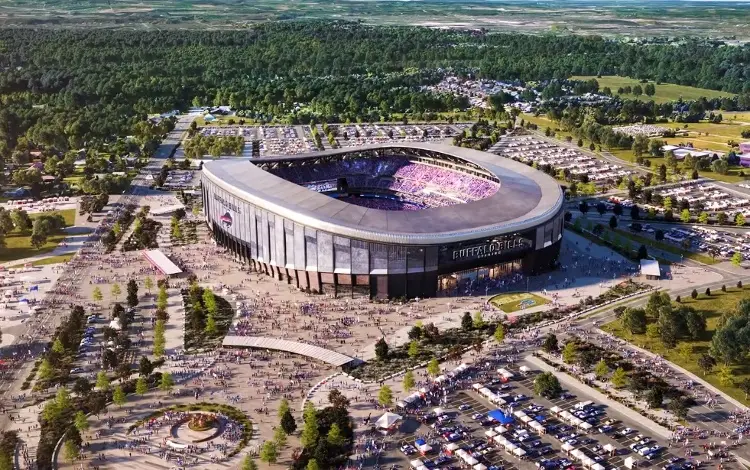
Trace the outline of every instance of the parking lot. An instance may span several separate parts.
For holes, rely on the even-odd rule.
[[[537,468],[551,470],[566,470],[583,467],[595,470],[625,468],[630,464],[641,468],[689,470],[695,467],[688,455],[674,456],[663,439],[655,439],[630,420],[601,404],[566,391],[558,398],[548,399],[535,396],[533,391],[534,371],[525,375],[515,370],[505,368],[514,376],[505,382],[500,373],[492,374],[474,385],[474,389],[449,394],[439,408],[425,408],[422,412],[422,425],[408,436],[398,436],[396,449],[402,462],[413,468],[423,465],[427,468],[456,468],[467,465],[466,454],[474,458],[478,464],[467,463],[474,468],[531,470]],[[457,456],[461,449],[465,450],[464,457]]]
[[[614,185],[619,180],[635,172],[619,165],[601,160],[576,149],[562,146],[556,144],[531,135],[509,135],[504,137],[489,149],[490,152],[503,157],[526,163],[534,162],[538,165],[544,165],[549,164],[559,171],[568,171],[572,177],[585,182],[593,182],[599,185]]]

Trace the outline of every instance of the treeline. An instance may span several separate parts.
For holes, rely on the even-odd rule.
[[[750,63],[750,46],[729,47],[698,40],[688,40],[678,45],[639,45],[589,36],[529,36],[513,34],[484,34],[413,27],[375,27],[351,23],[321,22],[274,22],[236,31],[167,31],[8,29],[0,31],[0,154],[13,150],[22,135],[35,144],[49,145],[59,149],[80,148],[89,142],[129,133],[149,114],[192,105],[226,104],[271,116],[300,113],[318,113],[330,123],[347,118],[409,112],[443,112],[467,106],[466,99],[421,91],[422,86],[437,82],[446,72],[524,82],[565,78],[574,75],[614,74],[734,92],[750,92],[750,72],[743,64]],[[580,84],[578,92],[591,88]]]
[[[238,156],[242,155],[244,144],[244,136],[204,136],[197,134],[190,139],[186,141],[185,146],[184,153],[187,158],[196,159],[200,159],[207,155],[216,156],[214,157],[231,155]]]

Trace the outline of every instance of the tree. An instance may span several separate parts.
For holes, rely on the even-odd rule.
[[[623,326],[632,334],[643,334],[646,330],[646,313],[644,309],[638,308],[626,308],[621,317],[620,320]]]
[[[137,379],[135,391],[137,395],[143,396],[144,395],[148,392],[148,383],[146,378],[142,376]]]
[[[96,383],[96,387],[100,390],[105,391],[109,390],[110,382],[108,377],[105,371],[99,371],[97,374]]]
[[[466,331],[470,331],[471,330],[473,326],[473,322],[470,314],[468,311],[464,313],[462,317],[461,324],[462,329]]]
[[[127,284],[126,291],[127,289],[127,298],[126,300],[129,307],[133,307],[137,306],[139,301],[138,298],[138,287],[136,282],[134,279],[130,279]]]
[[[663,391],[661,387],[653,387],[646,393],[646,402],[649,408],[653,409],[654,408],[658,408],[662,406],[663,400]]]
[[[281,415],[280,425],[284,432],[289,435],[293,434],[297,428],[296,422],[290,410],[287,408],[282,416]]]
[[[311,402],[307,402],[303,411],[303,418],[304,424],[302,433],[300,439],[304,447],[310,448],[317,443],[319,436],[317,412]]]
[[[716,160],[711,163],[711,170],[717,174],[726,175],[729,169],[729,166],[726,160],[721,158]]]
[[[242,465],[241,470],[258,470],[258,467],[251,455],[247,455],[243,461]]]
[[[645,245],[641,244],[639,247],[637,255],[639,260],[642,259],[647,259],[648,257],[648,253],[647,249]]]
[[[505,331],[504,327],[502,323],[498,323],[495,328],[493,335],[494,340],[499,344],[500,344],[504,341],[505,337]]]
[[[417,340],[413,340],[409,343],[408,352],[408,356],[413,359],[420,355],[420,351],[419,344]]]
[[[63,355],[65,351],[65,348],[60,338],[59,337],[55,339],[51,348],[51,351],[59,355]]]
[[[702,354],[698,359],[697,363],[703,372],[704,377],[707,373],[712,371],[716,364],[715,359],[710,355],[706,354]]]
[[[375,350],[376,358],[381,361],[385,361],[388,359],[389,351],[389,347],[384,338],[381,337],[375,344]]]
[[[737,384],[740,389],[745,395],[745,400],[747,401],[750,394],[750,378],[746,378]]]
[[[482,316],[481,311],[476,311],[478,312],[475,312],[472,324],[475,329],[482,329],[485,323]]]
[[[342,393],[338,389],[334,389],[329,392],[328,397],[329,402],[334,408],[338,409],[345,410],[349,407],[350,403],[349,399]]]
[[[120,385],[116,385],[113,391],[113,401],[116,405],[121,406],[126,403],[126,397],[125,393]]]
[[[543,372],[536,377],[534,381],[534,390],[536,394],[548,398],[555,398],[562,392],[562,388],[556,376],[550,372]]]
[[[111,293],[112,297],[116,300],[118,299],[119,295],[121,295],[121,290],[120,285],[116,283],[112,285],[111,289]]]
[[[404,390],[408,392],[409,391],[413,389],[416,385],[415,379],[412,371],[408,371],[404,374],[403,381],[403,386]]]
[[[81,433],[82,433],[89,429],[90,425],[87,417],[84,412],[79,410],[75,414],[73,423],[75,428]]]
[[[320,466],[318,464],[316,459],[311,459],[310,461],[309,459],[307,466],[306,465],[306,470],[320,470]]]
[[[613,373],[610,380],[614,388],[619,389],[624,387],[627,383],[627,375],[622,367],[618,367]]]
[[[745,217],[742,213],[738,213],[735,218],[735,224],[739,227],[740,227],[744,226],[746,222]]]
[[[678,355],[686,362],[689,360],[693,353],[693,348],[692,344],[684,342],[678,345],[677,350]]]
[[[719,212],[717,215],[717,223],[721,225],[723,225],[727,223],[728,218],[727,214],[723,212]]]
[[[344,445],[346,441],[346,439],[342,433],[341,429],[338,423],[333,423],[328,433],[326,438],[328,442],[332,445],[336,447],[340,447]]]
[[[681,212],[680,218],[683,223],[689,223],[691,219],[691,215],[689,210],[687,209],[683,209]]]
[[[171,373],[167,372],[162,372],[159,384],[159,390],[166,392],[170,392],[174,384],[174,380]]]
[[[674,397],[670,402],[668,406],[669,411],[679,420],[683,420],[687,417],[688,411],[688,407],[686,401],[683,397]]]
[[[433,357],[429,362],[427,366],[427,371],[430,376],[434,378],[435,377],[439,376],[441,371],[440,368],[439,363],[437,359]]]
[[[206,324],[204,330],[205,333],[210,336],[215,335],[218,331],[217,325],[213,314],[209,313],[207,316],[206,320]]]
[[[720,384],[725,387],[728,387],[734,384],[734,375],[732,369],[727,365],[722,365],[717,372]]]
[[[732,266],[733,265],[737,267],[740,267],[743,261],[743,256],[741,252],[740,251],[736,251],[733,255],[731,259]]]
[[[596,365],[594,369],[594,373],[598,379],[602,379],[606,377],[607,376],[609,372],[609,368],[606,363],[602,358]]]
[[[72,465],[80,456],[80,450],[79,446],[76,442],[71,439],[66,439],[63,445],[63,453],[64,459],[68,461]]]
[[[153,371],[155,367],[153,364],[146,356],[142,356],[139,362],[139,374],[144,377],[149,376]]]
[[[614,230],[616,229],[618,224],[616,216],[611,216],[609,220],[609,225],[610,229]]]
[[[54,369],[50,363],[49,359],[45,358],[41,362],[37,374],[38,378],[43,381],[51,379],[54,375]]]
[[[92,295],[92,299],[97,303],[101,302],[103,299],[103,295],[99,287],[98,286],[93,289]]]
[[[545,338],[542,344],[543,350],[548,353],[553,353],[559,351],[558,340],[555,334],[549,333]]]
[[[273,440],[277,447],[280,448],[285,446],[287,442],[287,435],[283,428],[279,426],[275,429],[274,434]]]
[[[693,289],[691,293],[691,297],[692,299],[696,299],[698,295],[698,293],[696,289]]]
[[[383,385],[380,389],[378,395],[378,402],[381,406],[386,407],[390,407],[393,403],[393,393],[391,389],[388,385]]]
[[[278,449],[276,443],[273,441],[266,441],[261,448],[260,455],[259,454],[260,460],[271,465],[277,463],[278,453]]]
[[[151,294],[151,290],[154,286],[152,278],[149,276],[147,276],[144,280],[144,286],[146,289],[149,295]]]
[[[284,398],[280,401],[278,410],[277,415],[277,416],[280,420],[286,412],[286,411],[290,411],[290,408],[288,399]]]
[[[562,352],[562,358],[565,363],[570,364],[576,362],[578,354],[578,349],[576,343],[572,341],[568,341],[565,345]]]

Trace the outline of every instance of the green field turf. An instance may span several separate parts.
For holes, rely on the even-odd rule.
[[[7,262],[26,258],[50,252],[56,248],[66,237],[65,233],[56,234],[48,237],[47,242],[39,249],[34,248],[31,244],[31,233],[29,232],[26,236],[19,233],[13,233],[6,236],[5,239],[6,246],[0,249],[0,262]],[[61,211],[45,212],[44,215],[52,215],[56,213],[62,214],[65,220],[66,227],[74,225],[75,221],[75,209],[70,209]],[[28,215],[33,219],[43,214],[38,213]]]
[[[490,299],[489,302],[504,312],[510,313],[547,304],[551,301],[532,293],[524,292],[518,292],[516,293],[498,294]]]
[[[660,103],[662,102],[675,101],[681,98],[684,100],[694,100],[702,97],[711,98],[731,97],[735,94],[713,90],[672,84],[657,84],[653,81],[648,83],[654,84],[656,93],[652,98],[644,94],[637,96],[631,94],[622,95],[623,98],[639,99],[645,101],[652,100]],[[638,80],[625,77],[615,76],[604,76],[600,77],[590,76],[574,76],[570,79],[579,80],[585,80],[596,79],[600,86],[600,90],[605,87],[609,87],[613,94],[617,95],[617,89],[620,87],[640,85],[642,89],[646,85]]]

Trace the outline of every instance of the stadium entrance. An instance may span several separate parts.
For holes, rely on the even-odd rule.
[[[451,293],[462,288],[467,288],[471,289],[476,288],[478,284],[500,279],[504,277],[521,271],[521,259],[472,269],[458,271],[453,273],[442,275],[438,277],[438,292]]]

